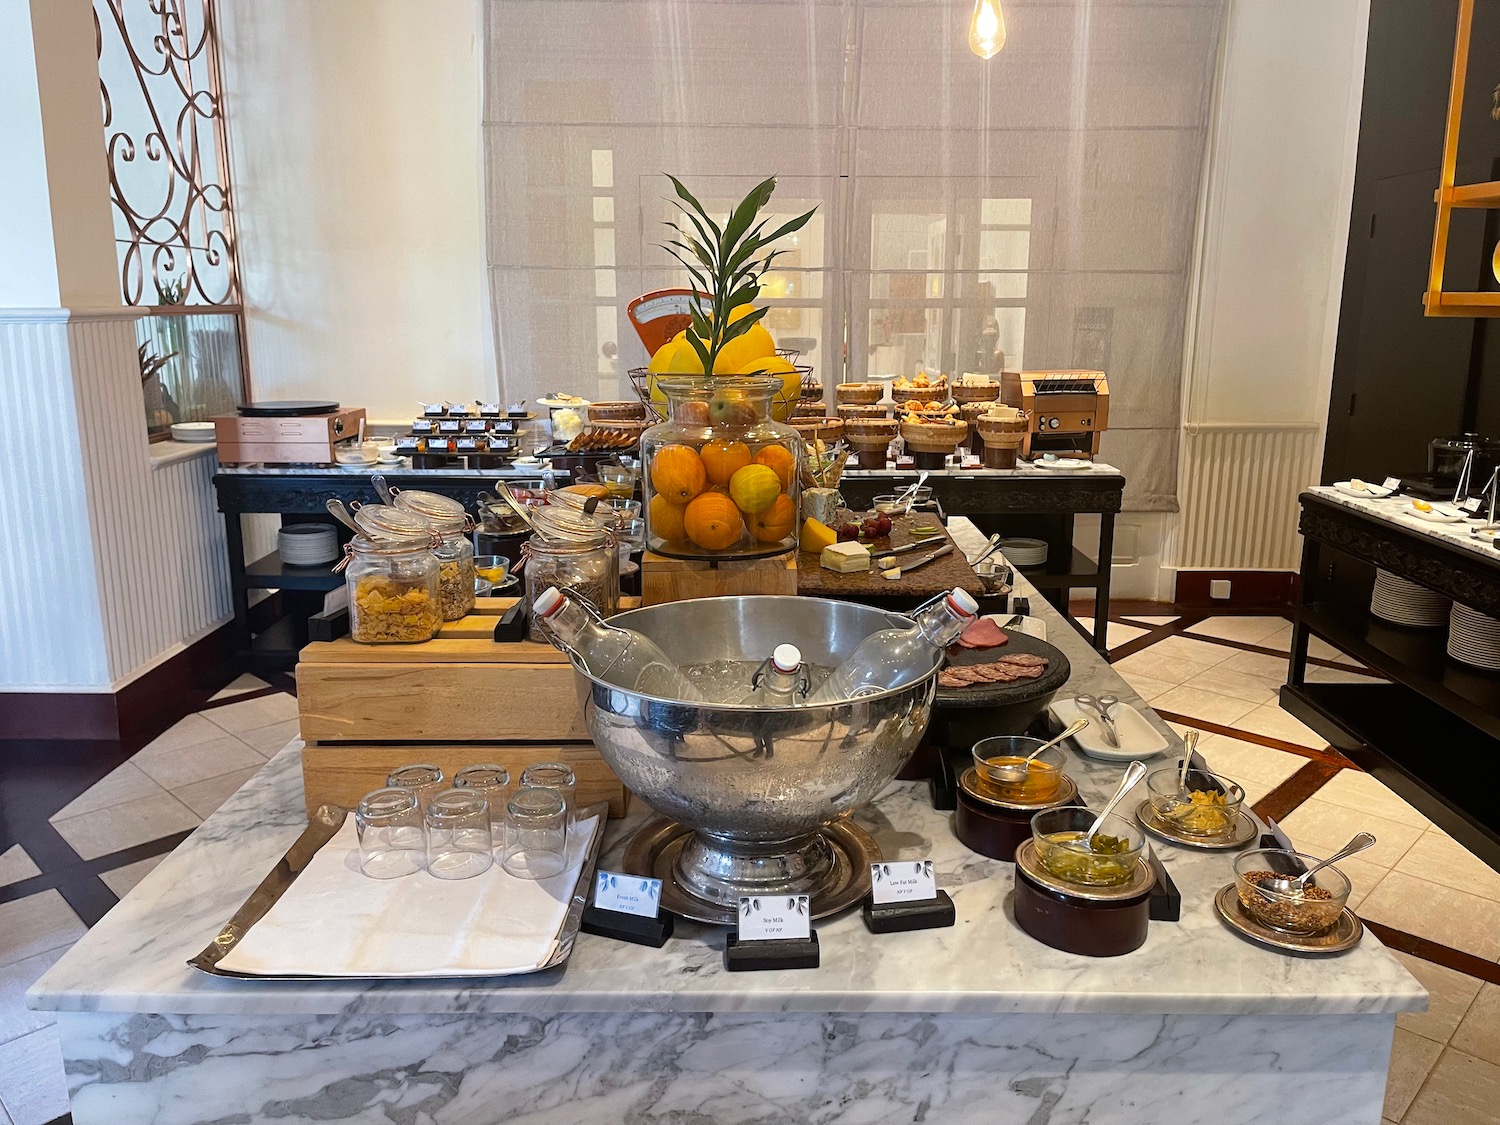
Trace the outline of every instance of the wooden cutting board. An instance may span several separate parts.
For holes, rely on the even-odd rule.
[[[843,575],[821,567],[812,552],[802,552],[799,559],[798,594],[815,596],[857,598],[868,596],[925,598],[959,586],[979,598],[984,592],[982,583],[957,547],[948,555],[896,580],[883,579],[878,567],[879,558],[892,549],[916,541],[910,530],[913,522],[939,526],[938,533],[922,541],[928,546],[896,556],[896,566],[904,566],[953,541],[934,514],[893,517],[893,530],[888,541],[879,540],[866,544],[872,548],[872,570]],[[856,524],[864,518],[861,514],[851,517]]]

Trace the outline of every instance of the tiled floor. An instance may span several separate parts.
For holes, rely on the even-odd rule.
[[[195,827],[295,734],[296,699],[284,693],[267,693],[268,683],[246,675],[214,696],[211,709],[186,717],[112,769],[96,769],[92,785],[85,781],[68,788],[72,775],[44,766],[21,772],[0,753],[0,813],[0,831],[14,831],[22,841],[0,849],[0,1125],[44,1125],[67,1115],[67,1098],[55,1029],[47,1013],[26,1010],[23,993],[87,928],[69,900],[98,901],[96,917],[143,879],[186,832]],[[107,752],[108,744],[80,744],[66,748],[69,763]],[[41,812],[34,811],[38,800],[51,802]]]
[[[1365,918],[1493,964],[1500,960],[1500,877],[1375,779],[1341,765],[1320,737],[1277,707],[1278,688],[1285,680],[1291,625],[1279,616],[1119,615],[1107,627],[1118,671],[1178,728],[1212,725],[1199,747],[1211,766],[1242,784],[1252,804],[1271,798],[1310,762],[1323,762],[1332,776],[1281,820],[1297,845],[1313,852],[1332,850],[1361,828],[1377,834],[1378,846],[1340,865],[1356,885],[1351,901]],[[296,733],[296,700],[247,675],[217,694],[207,709],[181,720],[126,760],[116,759],[55,800],[22,842],[0,850],[0,1125],[44,1125],[67,1111],[56,1036],[44,1013],[26,1012],[20,1000],[26,988],[84,931],[87,920],[69,903],[103,903],[92,918],[142,880],[185,832],[196,826]],[[1500,1098],[1500,987],[1430,961],[1399,954],[1434,995],[1429,1013],[1399,1018],[1385,1114],[1400,1125],[1462,1125],[1495,1121]],[[1360,678],[1369,672],[1324,646],[1314,647],[1310,677]],[[0,757],[0,802],[11,784]],[[94,885],[94,895],[79,895],[79,879]]]

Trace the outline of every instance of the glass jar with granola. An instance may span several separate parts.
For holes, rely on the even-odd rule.
[[[394,505],[400,510],[412,512],[423,517],[441,538],[441,544],[434,551],[440,564],[439,587],[440,608],[444,622],[460,620],[474,610],[476,598],[474,550],[470,535],[474,525],[462,504],[453,498],[422,490],[402,490],[394,494]]]

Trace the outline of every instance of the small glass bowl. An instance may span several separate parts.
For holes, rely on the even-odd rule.
[[[1001,800],[1022,804],[1039,804],[1054,798],[1061,787],[1066,756],[1060,746],[1049,747],[1032,760],[1025,779],[1021,781],[1006,780],[994,767],[993,760],[1000,759],[1003,763],[1018,764],[1042,745],[1044,740],[1018,735],[1002,735],[983,739],[973,744],[972,753],[977,774],[988,790]]]
[[[1182,835],[1206,839],[1220,839],[1233,833],[1245,795],[1243,788],[1232,780],[1221,775],[1190,769],[1187,779],[1188,794],[1179,789],[1180,766],[1171,766],[1154,771],[1147,776],[1150,804],[1160,818]],[[1215,781],[1224,791],[1222,804],[1207,799],[1213,792]],[[1206,800],[1196,802],[1189,796],[1193,793],[1199,793]]]
[[[1032,817],[1031,826],[1039,864],[1058,879],[1087,886],[1114,886],[1126,884],[1133,878],[1146,844],[1145,834],[1135,823],[1113,813],[1106,817],[1099,834],[1124,841],[1125,847],[1119,853],[1100,854],[1081,846],[1081,836],[1091,827],[1098,814],[1086,808],[1070,805],[1039,812]]]
[[[494,588],[503,584],[510,571],[511,561],[508,557],[499,555],[476,555],[474,561],[476,575],[489,581]]]
[[[1301,853],[1279,849],[1257,849],[1240,854],[1234,861],[1236,889],[1240,905],[1257,921],[1278,932],[1296,935],[1310,935],[1323,932],[1336,924],[1347,903],[1352,887],[1348,878],[1334,866],[1324,867],[1307,884],[1312,893],[1326,892],[1327,898],[1283,894],[1260,886],[1255,876],[1266,873],[1294,876],[1320,862],[1318,858]]]

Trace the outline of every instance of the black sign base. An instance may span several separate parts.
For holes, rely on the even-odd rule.
[[[1153,849],[1148,849],[1148,860],[1155,876],[1155,882],[1150,892],[1149,907],[1151,920],[1173,922],[1181,921],[1181,896],[1180,891],[1155,853]]]
[[[779,939],[742,941],[733,933],[727,935],[724,960],[726,970],[731,972],[769,970],[818,968],[820,963],[820,953],[816,930],[812,931],[807,939]]]
[[[939,890],[935,899],[875,905],[868,897],[864,903],[862,916],[867,929],[876,934],[950,927],[956,924],[956,911],[953,901],[946,891]]]
[[[602,909],[589,905],[584,908],[579,928],[586,933],[659,949],[674,934],[674,915],[668,912],[662,912],[654,919],[617,911]]]

